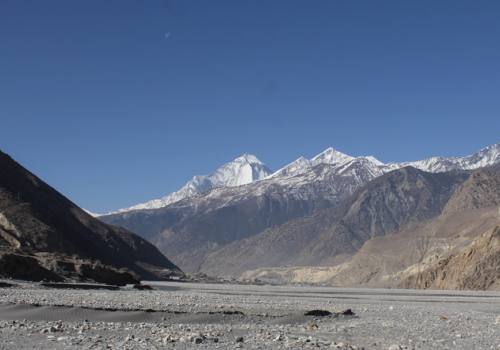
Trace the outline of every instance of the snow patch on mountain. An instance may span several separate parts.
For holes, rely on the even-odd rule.
[[[82,208],[82,210],[93,217],[97,217],[101,215],[96,213],[95,213],[84,208]]]
[[[270,175],[270,178],[286,177],[295,176],[310,171],[311,168],[322,164],[331,165],[337,174],[349,176],[349,171],[354,171],[354,169],[362,163],[369,168],[369,171],[379,176],[384,172],[380,169],[385,169],[385,164],[372,156],[368,156],[354,157],[338,151],[331,147],[330,147],[312,158],[310,160],[303,157],[301,157]]]
[[[297,175],[301,173],[305,172],[310,169],[312,165],[311,161],[306,158],[302,156],[297,159],[291,163],[273,173],[268,177],[285,177]]]
[[[403,166],[412,166],[421,170],[431,172],[444,172],[454,170],[471,170],[496,164],[496,163],[500,163],[500,143],[485,147],[474,154],[463,157],[451,157],[447,158],[443,157],[433,157],[419,161],[400,163]]]

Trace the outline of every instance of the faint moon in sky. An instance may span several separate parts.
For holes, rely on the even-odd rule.
[[[166,32],[164,35],[165,39],[167,39],[171,37],[171,32]]]

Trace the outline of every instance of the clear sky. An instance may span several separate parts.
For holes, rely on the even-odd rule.
[[[351,155],[374,155],[383,161],[415,160],[434,155],[464,155],[500,140],[500,1],[456,0],[383,1],[361,0],[296,1],[84,0],[1,0],[0,11],[0,148],[82,206],[101,213],[161,196],[176,189],[195,174],[203,174],[247,151],[256,155],[274,169],[302,155],[310,157],[331,146]]]

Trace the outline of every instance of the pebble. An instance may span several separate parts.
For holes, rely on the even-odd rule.
[[[394,345],[389,346],[388,350],[403,350],[401,349],[403,348],[398,345],[392,344]]]
[[[244,338],[242,336],[238,336],[239,337],[236,337],[235,341],[237,342],[235,343],[240,343],[244,342]]]

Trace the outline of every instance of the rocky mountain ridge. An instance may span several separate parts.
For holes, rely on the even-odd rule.
[[[180,274],[180,270],[164,256],[150,243],[125,229],[105,224],[94,218],[16,162],[6,154],[0,151],[0,276],[7,277],[38,280],[42,279],[57,280],[69,279],[86,280],[116,284],[129,283],[142,279],[163,279],[175,274]]]

